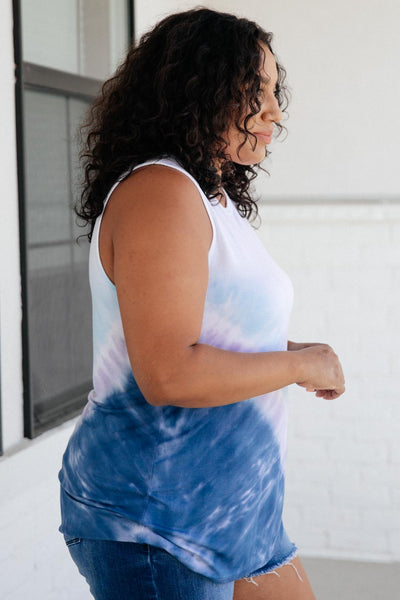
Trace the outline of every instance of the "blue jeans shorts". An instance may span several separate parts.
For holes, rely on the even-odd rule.
[[[65,535],[64,538],[72,558],[89,585],[92,596],[98,600],[232,600],[235,582],[219,583],[189,569],[171,555],[162,549],[146,544],[114,541],[73,538]],[[297,548],[286,536],[273,562],[249,575],[249,582],[254,577],[273,570],[290,561],[297,552]]]

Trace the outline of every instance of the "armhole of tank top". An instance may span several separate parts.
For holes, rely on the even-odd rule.
[[[101,214],[99,215],[95,224],[95,229],[93,235],[94,249],[97,266],[107,282],[114,290],[116,289],[115,285],[108,276],[101,261],[99,246],[99,237],[102,220],[103,215],[108,202],[117,187],[125,177],[138,168],[152,164],[160,164],[178,170],[187,176],[194,184],[198,190],[208,215],[211,224],[212,232],[212,238],[208,253],[208,261],[214,251],[215,241],[215,226],[211,212],[208,199],[204,194],[196,180],[186,171],[171,159],[154,159],[137,165],[132,169],[125,172],[112,186],[106,197]]]
[[[106,197],[101,214],[97,218],[94,229],[92,239],[92,243],[94,243],[94,250],[97,267],[100,271],[109,286],[115,291],[116,287],[107,274],[101,261],[99,245],[99,237],[102,220],[103,215],[108,202],[112,194],[124,177],[129,174],[130,171],[126,171],[112,186]]]

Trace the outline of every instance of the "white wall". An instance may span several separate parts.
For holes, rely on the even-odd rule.
[[[289,138],[282,144],[275,144],[270,178],[259,188],[266,200],[278,202],[261,208],[263,223],[260,235],[273,257],[290,273],[296,291],[290,338],[296,340],[329,342],[342,358],[347,384],[346,394],[334,403],[323,401],[295,386],[291,386],[286,527],[305,554],[400,561],[399,411],[396,375],[400,368],[397,342],[400,277],[400,205],[388,202],[399,194],[396,143],[399,131],[394,108],[399,94],[398,79],[390,79],[398,52],[397,28],[399,3],[387,1],[383,10],[373,1],[335,4],[319,1],[262,3],[246,1],[247,14],[276,33],[276,47],[288,69],[295,96],[291,111]],[[11,0],[0,5],[0,162],[3,196],[0,205],[0,299],[2,406],[6,454],[0,461],[0,595],[3,600],[88,599],[86,587],[68,556],[57,528],[59,523],[57,471],[74,421],[30,441],[23,439],[22,417],[21,320],[16,170]],[[155,21],[155,15],[194,5],[167,1],[148,3],[136,0],[136,19],[139,33]],[[338,63],[330,52],[331,61],[315,85],[302,66],[310,63],[313,75],[317,70],[316,58],[324,48],[332,49],[337,45]],[[385,118],[388,125],[380,125],[371,151],[365,128],[373,113],[373,126]],[[232,11],[239,3],[213,2],[208,5]],[[318,199],[328,197],[341,203],[319,205]],[[359,71],[367,55],[368,77]],[[329,87],[343,91],[341,96],[326,93]],[[310,33],[302,45],[297,31]],[[303,203],[312,196],[316,204]],[[347,75],[343,87],[342,68]],[[368,88],[368,100],[361,94]],[[337,35],[339,42],[328,44]],[[360,47],[355,41],[366,38]]]
[[[201,4],[214,9],[230,12],[255,20],[267,30],[274,33],[274,49],[288,72],[288,79],[293,96],[289,110],[290,118],[287,124],[289,135],[283,143],[276,144],[273,158],[270,164],[273,177],[259,186],[269,195],[280,197],[290,196],[298,199],[336,197],[378,198],[399,197],[400,183],[400,171],[398,167],[398,141],[400,137],[400,114],[396,108],[400,103],[400,80],[398,75],[400,4],[397,0],[339,0],[332,2],[325,0],[306,0],[299,2],[292,0],[212,0]],[[135,0],[137,31],[139,35],[168,13],[193,8],[198,3],[188,1],[156,0],[151,3]]]
[[[22,406],[21,302],[20,284],[18,206],[14,94],[14,57],[12,31],[12,1],[2,3],[0,13],[0,164],[2,196],[0,203],[0,284],[1,376],[3,421],[8,424],[3,428],[3,442],[5,447],[10,447],[22,438],[23,427]]]
[[[295,292],[289,339],[296,341],[316,341],[329,343],[341,358],[346,381],[346,391],[337,401],[325,401],[297,386],[289,387],[290,417],[287,471],[286,528],[304,554],[316,556],[347,557],[368,560],[400,560],[400,408],[398,386],[400,359],[397,347],[397,335],[400,325],[400,203],[369,206],[352,204],[304,205],[276,204],[262,207],[263,226],[260,233],[265,246],[291,277]]]

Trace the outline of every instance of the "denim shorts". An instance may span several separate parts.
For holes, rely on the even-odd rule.
[[[64,535],[65,541],[73,560],[89,585],[92,596],[98,600],[232,600],[235,582],[219,583],[189,569],[165,550],[147,544],[78,538]],[[264,567],[250,574],[247,579],[251,582],[252,578],[280,567],[290,561],[297,552],[297,547],[286,537],[275,560]]]

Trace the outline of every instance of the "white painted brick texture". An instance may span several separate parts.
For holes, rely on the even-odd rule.
[[[400,366],[398,339],[400,327],[400,208],[398,204],[376,205],[263,205],[261,212],[263,224],[258,233],[268,251],[288,273],[294,283],[295,297],[289,339],[296,341],[317,341],[330,343],[341,359],[346,380],[346,393],[334,402],[324,401],[294,385],[289,390],[290,416],[285,517],[289,534],[305,554],[366,559],[400,560],[400,395],[398,385]]]

